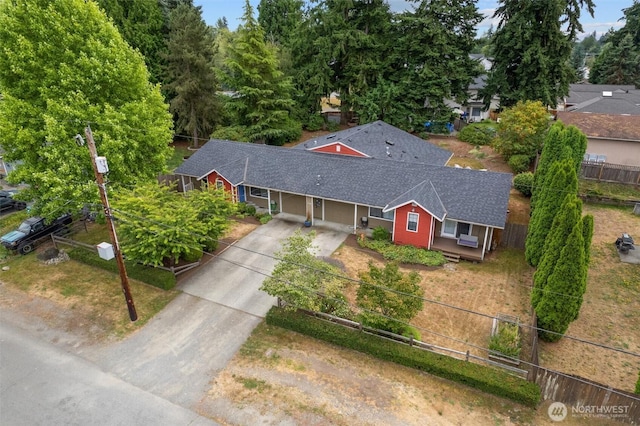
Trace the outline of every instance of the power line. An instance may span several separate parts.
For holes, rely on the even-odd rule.
[[[477,311],[418,296],[393,289],[361,281],[350,277],[321,270],[302,264],[298,264],[294,262],[288,262],[296,266],[302,267],[314,272],[325,274],[332,277],[345,280],[360,285],[364,284],[406,297],[418,298],[425,302],[471,314],[491,319],[495,318],[495,316]],[[531,325],[522,323],[522,326],[530,329],[564,337],[581,343],[590,345],[640,358],[640,354],[622,349],[609,346],[570,335],[555,332]],[[254,254],[262,256],[278,261],[286,261],[281,258],[255,250],[234,245],[233,247]],[[168,225],[146,218],[140,217],[114,208],[114,211],[128,215],[139,220],[147,221],[163,227],[172,228]],[[231,246],[229,243],[206,236],[191,233],[192,235],[202,239],[208,239],[216,242],[220,244]]]

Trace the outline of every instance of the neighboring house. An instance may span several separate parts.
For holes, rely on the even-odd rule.
[[[366,124],[359,129],[349,129],[353,146],[334,143],[313,144],[313,147],[334,147],[333,153],[314,152],[306,141],[307,148],[294,149],[247,143],[213,140],[207,143],[176,169],[175,173],[181,177],[181,187],[192,187],[203,181],[229,192],[234,201],[251,203],[259,207],[298,216],[301,222],[308,217],[314,222],[327,222],[345,225],[355,233],[357,229],[383,227],[391,231],[393,241],[398,244],[407,244],[457,254],[463,258],[481,260],[494,246],[494,231],[505,226],[512,175],[508,174],[432,165],[408,160],[409,155],[398,155],[399,162],[393,156],[395,145],[391,145],[391,159],[384,153],[383,158],[373,158],[379,147],[369,151],[356,143],[356,135],[365,135]],[[394,142],[400,144],[398,129],[393,130]],[[391,130],[385,123],[372,125]],[[345,146],[357,153],[369,153],[354,155]]]
[[[464,112],[468,122],[479,122],[486,119],[490,119],[490,112],[499,109],[499,98],[496,94],[492,97],[488,110],[485,106],[482,98],[479,93],[486,86],[487,74],[482,74],[474,79],[468,88],[467,92],[469,97],[465,103],[461,103],[451,99],[445,100],[445,105],[455,110],[459,110]],[[470,57],[480,63],[487,73],[491,68],[492,61],[481,54],[471,54]]]
[[[576,84],[571,84],[569,90],[569,95],[560,102],[558,106],[558,111],[567,111],[602,114],[617,115],[640,115],[640,91],[632,85]]]
[[[640,115],[615,115],[580,112],[558,111],[557,119],[568,125],[574,125],[587,136],[587,148],[584,160],[591,162],[602,162],[630,166],[640,166]]]

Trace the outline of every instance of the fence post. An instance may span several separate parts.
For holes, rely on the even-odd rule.
[[[411,336],[409,342],[410,347],[414,346],[413,345],[413,340],[414,342],[413,336]]]
[[[465,361],[468,362],[469,360],[469,350],[466,351],[466,356]]]
[[[51,234],[52,241],[55,249],[58,249],[55,236],[54,234]]]

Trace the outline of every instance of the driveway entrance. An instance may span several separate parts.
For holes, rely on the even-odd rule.
[[[259,227],[220,255],[203,266],[178,287],[182,293],[143,328],[123,341],[108,347],[95,354],[95,362],[124,380],[184,407],[194,408],[209,388],[211,380],[222,370],[275,302],[274,298],[259,290],[263,281],[277,263],[273,256],[281,247],[283,241],[300,228],[300,223],[276,219]],[[348,233],[315,228],[317,235],[313,243],[320,246],[319,255],[328,256],[343,242]]]

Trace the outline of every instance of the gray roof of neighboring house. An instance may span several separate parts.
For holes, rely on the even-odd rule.
[[[402,200],[409,201],[413,200],[435,215],[442,217],[444,209],[448,218],[502,228],[505,223],[512,175],[508,174],[394,161],[331,154],[315,153],[304,150],[245,143],[216,140],[211,140],[176,169],[174,173],[201,178],[215,171],[236,185],[240,184],[382,208]]]
[[[636,89],[633,85],[602,85],[580,84],[571,84],[570,91],[565,101],[567,106],[566,111],[573,111],[604,114],[619,114],[640,115],[640,90]],[[606,97],[603,93],[608,92]]]
[[[372,158],[438,165],[445,165],[453,154],[449,151],[434,145],[416,136],[381,121],[373,122],[311,139],[297,145],[294,149],[306,149],[310,150],[338,142],[357,150]]]

